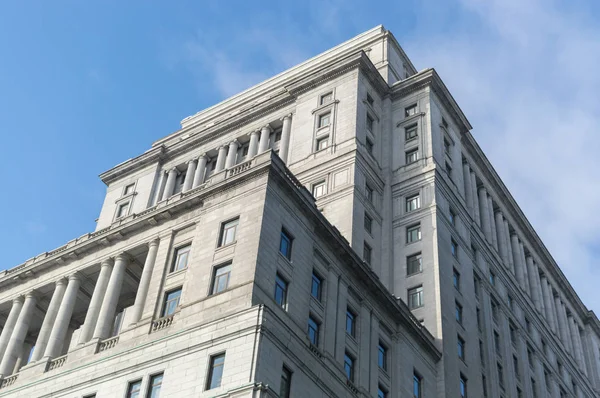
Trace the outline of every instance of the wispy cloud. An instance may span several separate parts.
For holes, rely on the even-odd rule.
[[[600,168],[600,136],[597,131],[600,124],[600,109],[597,91],[600,87],[600,77],[594,70],[600,63],[600,28],[586,17],[586,10],[555,2],[504,0],[460,0],[463,11],[476,15],[478,27],[484,29],[475,36],[472,31],[453,36],[425,36],[419,47],[408,46],[408,53],[420,66],[434,66],[446,81],[474,126],[474,135],[549,249],[586,304],[600,310],[600,298],[596,293],[600,270],[597,266],[597,253],[600,246],[600,224],[596,215],[600,202],[600,179],[596,171]]]

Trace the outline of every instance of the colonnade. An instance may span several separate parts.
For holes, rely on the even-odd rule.
[[[187,163],[185,177],[183,183],[182,192],[186,192],[199,186],[205,181],[207,170],[207,165],[210,159],[205,152],[198,157],[190,159]],[[240,143],[237,138],[234,140],[217,148],[217,155],[214,169],[216,173],[232,167],[237,163],[237,153],[240,147]],[[259,129],[250,133],[250,138],[248,146],[248,159],[269,150],[269,138],[274,129],[268,124]],[[180,173],[178,167],[173,167],[165,172],[163,177],[166,181],[164,188],[157,196],[157,201],[162,201],[167,199],[172,196],[175,192],[177,178]],[[280,157],[287,165],[291,131],[291,123],[292,117],[290,113],[281,119],[283,124],[279,152]]]
[[[80,329],[78,344],[83,345],[95,339],[102,340],[110,337],[127,265],[132,261],[127,253],[121,253],[115,257],[106,259],[101,262],[99,275],[93,291],[84,322]],[[66,277],[61,278],[54,283],[54,289],[32,352],[30,362],[49,360],[61,355],[64,350],[68,330],[83,278],[78,271]],[[25,347],[24,345],[34,314],[35,308],[39,301],[39,295],[35,290],[14,299],[8,316],[0,335],[0,377],[5,377],[13,373]],[[139,284],[134,304],[131,309],[130,323],[134,324],[140,320],[149,288],[151,276],[155,263],[159,242],[158,238],[148,243],[148,251]]]

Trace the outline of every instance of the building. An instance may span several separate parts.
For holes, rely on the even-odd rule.
[[[158,397],[216,396],[221,397],[567,397],[588,398],[600,396],[600,321],[581,302],[473,138],[469,122],[433,68],[417,72],[390,32],[379,26],[183,121],[180,130],[154,143],[149,150],[100,175],[108,189],[95,231],[0,274],[0,314],[4,315],[0,337],[0,397]]]

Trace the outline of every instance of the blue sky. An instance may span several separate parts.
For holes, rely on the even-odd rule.
[[[597,94],[600,88],[600,28],[595,22],[600,16],[600,3],[592,1],[514,0],[419,0],[381,2],[381,8],[372,2],[332,0],[295,2],[287,1],[187,1],[165,2],[120,1],[3,2],[0,8],[0,131],[4,169],[0,193],[0,269],[10,268],[39,253],[50,250],[94,229],[106,188],[96,175],[148,149],[152,142],[178,129],[180,120],[380,23],[392,31],[418,69],[435,66],[473,125],[473,134],[586,304],[599,313],[600,251],[600,155],[600,101]]]

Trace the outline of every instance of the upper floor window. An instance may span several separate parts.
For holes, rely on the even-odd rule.
[[[368,201],[372,203],[373,201],[373,189],[367,184],[365,184],[365,196],[367,200]]]
[[[354,359],[347,351],[344,357],[344,369],[347,379],[352,382],[354,381]]]
[[[365,231],[367,231],[370,235],[372,232],[372,223],[373,221],[371,217],[365,212],[364,217],[364,225]]]
[[[366,125],[367,131],[371,132],[372,134],[373,130],[374,124],[374,119],[369,115],[367,115],[366,120]]]
[[[277,304],[285,310],[287,306],[288,282],[284,279],[278,274],[276,274],[275,289],[274,295],[274,299]]]
[[[318,300],[319,301],[321,301],[322,287],[322,280],[313,270],[312,277],[311,292],[311,296]]]
[[[444,129],[448,129],[449,126],[446,120],[444,120],[446,119],[442,117],[442,125]]]
[[[329,92],[320,96],[320,105],[323,105],[328,103],[332,101],[333,97],[333,93],[331,92]]]
[[[407,243],[412,243],[420,240],[421,238],[421,231],[420,224],[418,224],[407,227]]]
[[[150,383],[147,396],[149,398],[159,398],[160,392],[162,387],[163,375],[162,373],[152,376],[150,379]]]
[[[417,104],[414,104],[405,108],[405,117],[408,117],[416,114],[417,112]]]
[[[449,219],[451,225],[455,226],[456,224],[456,215],[455,211],[451,208],[450,207],[448,215]]]
[[[225,353],[220,354],[211,356],[209,364],[209,372],[207,380],[206,390],[210,390],[221,386],[224,364],[225,357]]]
[[[129,209],[130,202],[125,202],[118,205],[116,217],[117,219],[123,217],[127,216]]]
[[[387,370],[387,353],[388,351],[386,346],[380,341],[378,345],[378,367],[384,370]]]
[[[372,155],[373,153],[374,148],[374,144],[372,140],[371,139],[367,137],[366,139],[366,143],[365,145],[368,153]]]
[[[370,246],[366,243],[364,243],[363,252],[363,261],[367,263],[369,265],[371,265],[372,255],[372,250]]]
[[[412,149],[414,150],[407,151],[405,154],[405,161],[406,165],[408,165],[414,163],[418,160],[418,149]]]
[[[316,143],[316,150],[319,151],[327,148],[328,146],[329,136],[323,136],[325,137],[321,137],[317,138]]]
[[[453,269],[453,285],[456,289],[460,291],[460,273],[455,269]]]
[[[347,308],[346,315],[346,333],[351,336],[355,338],[356,328],[356,314],[349,308]]]
[[[220,232],[219,241],[219,247],[228,245],[234,243],[236,240],[236,235],[239,222],[239,218],[235,218],[235,219],[222,223]]]
[[[139,380],[133,381],[128,384],[127,394],[127,398],[137,398],[140,396],[141,392],[142,381],[141,379]]]
[[[321,181],[312,185],[312,194],[314,198],[318,198],[326,194],[326,186],[325,181]]]
[[[291,256],[293,239],[289,233],[284,229],[281,230],[280,239],[280,243],[279,250],[282,255],[289,260],[291,260]]]
[[[489,275],[489,281],[491,285],[495,286],[495,274],[492,272],[490,272]]]
[[[191,245],[185,245],[175,250],[175,254],[173,259],[173,263],[171,269],[172,272],[178,271],[187,268],[189,256]]]
[[[378,386],[377,398],[387,398],[388,396],[388,391],[381,385]]]
[[[374,104],[374,100],[371,95],[367,93],[367,95],[366,100],[369,105],[373,106]]]
[[[459,335],[457,338],[457,343],[458,357],[462,360],[466,359],[465,358],[465,341]]]
[[[182,289],[178,288],[169,292],[165,294],[163,309],[161,317],[169,316],[175,313],[175,311],[179,305]]]
[[[291,384],[292,372],[284,365],[282,369],[279,397],[282,398],[290,398],[291,388]]]
[[[445,169],[448,176],[451,180],[453,179],[452,170],[452,169],[451,165],[447,162],[445,164]]]
[[[130,194],[134,192],[135,184],[130,184],[124,187],[123,196],[129,195]]]
[[[318,121],[318,127],[321,128],[330,125],[331,119],[331,113],[329,112],[319,116]]]
[[[231,268],[231,263],[217,267],[214,269],[212,289],[211,290],[211,294],[216,294],[226,290],[228,286],[230,280]]]
[[[458,256],[458,245],[456,241],[453,240],[455,239],[451,239],[451,252],[453,256],[453,257],[457,258]]]
[[[406,197],[406,211],[407,213],[415,210],[420,208],[420,194],[417,194]]]
[[[455,302],[455,315],[456,321],[460,324],[462,324],[463,320],[463,307],[457,302]]]
[[[422,272],[422,260],[421,253],[418,253],[407,257],[407,276]]]
[[[422,377],[415,370],[413,373],[413,398],[422,398]]]
[[[408,292],[408,305],[410,309],[414,309],[422,307],[424,303],[423,302],[423,289],[422,285],[414,288],[409,289]]]
[[[466,377],[462,374],[460,374],[460,397],[463,398],[467,398],[467,381]]]
[[[413,139],[417,137],[418,135],[418,133],[417,124],[415,124],[405,127],[405,141],[408,141]]]
[[[310,341],[314,346],[318,346],[319,340],[319,334],[320,324],[311,316],[309,316],[308,325],[308,336]]]
[[[451,151],[452,145],[450,141],[446,138],[444,138],[444,152],[447,156],[451,158],[452,156]]]

